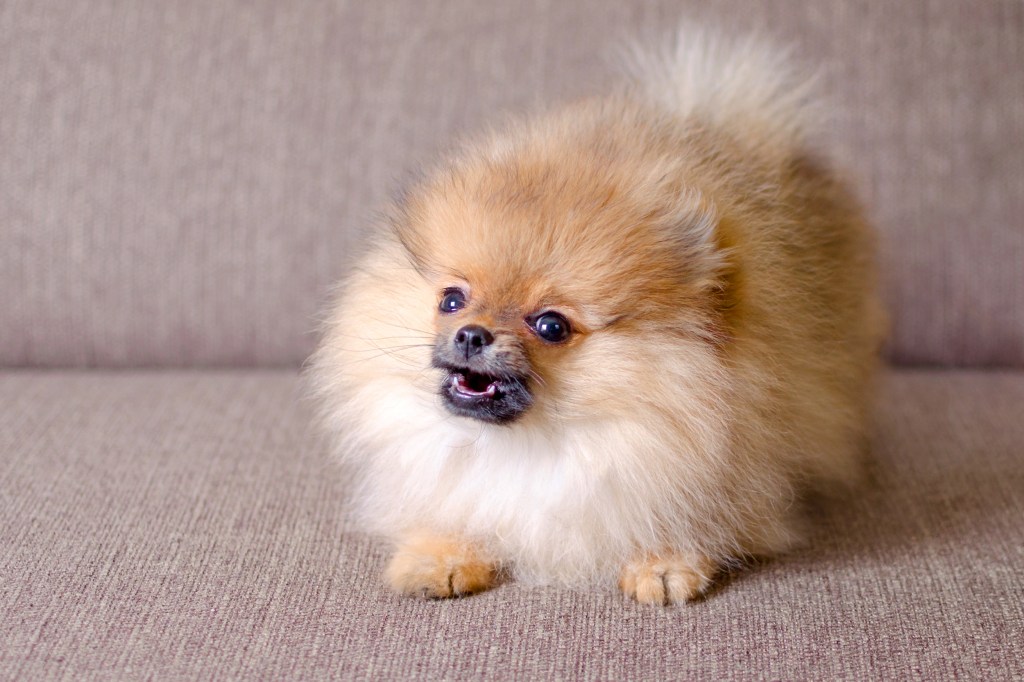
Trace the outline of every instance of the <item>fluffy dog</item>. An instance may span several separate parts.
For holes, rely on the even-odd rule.
[[[880,316],[874,294],[872,236],[854,200],[810,143],[814,106],[806,81],[794,75],[786,60],[752,39],[729,42],[705,33],[681,34],[671,50],[633,56],[631,76],[608,95],[580,101],[466,142],[404,194],[382,220],[369,250],[343,284],[310,369],[341,455],[357,476],[354,497],[361,521],[397,546],[385,577],[398,592],[438,598],[486,590],[503,572],[527,581],[582,586],[613,580],[642,603],[679,603],[703,593],[721,567],[739,559],[783,552],[800,537],[799,495],[808,486],[856,478],[879,340]]]

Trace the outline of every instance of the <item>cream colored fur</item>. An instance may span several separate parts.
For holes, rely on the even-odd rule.
[[[706,587],[708,566],[787,550],[799,536],[798,494],[807,484],[855,479],[881,324],[873,292],[872,239],[853,201],[807,142],[809,89],[781,57],[752,40],[729,42],[718,36],[685,32],[665,52],[633,55],[632,79],[606,97],[582,101],[465,144],[407,193],[342,288],[310,370],[340,456],[359,483],[353,498],[364,526],[402,546],[425,533],[453,539],[523,580],[581,586],[623,577],[623,589],[644,601],[678,600],[636,580],[654,569],[685,598]],[[454,285],[465,287],[474,305],[459,320],[487,322],[530,362],[536,404],[510,425],[492,425],[447,413],[437,393],[442,371],[430,368],[431,346],[450,329],[437,312],[440,291]],[[548,347],[515,325],[522,315],[554,302],[581,331],[564,347]],[[414,564],[405,548],[391,570],[395,589],[414,593],[419,582],[401,567]],[[684,556],[679,580],[657,566],[676,566]],[[423,594],[446,593],[423,582]]]

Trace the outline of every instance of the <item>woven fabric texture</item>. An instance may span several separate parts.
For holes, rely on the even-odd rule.
[[[900,362],[952,365],[1024,365],[1024,4],[1016,0],[818,3],[672,0],[639,3],[532,0],[525,2],[280,2],[273,0],[6,0],[0,9],[0,292],[0,366],[297,365],[313,347],[316,315],[333,281],[344,273],[359,231],[405,176],[460,135],[512,113],[599,91],[610,76],[601,60],[618,41],[662,37],[685,18],[715,21],[736,32],[756,27],[795,45],[800,58],[822,69],[835,114],[825,135],[882,232],[885,290],[894,325],[889,355]]]
[[[308,430],[308,415],[291,371],[80,373],[9,372],[0,376],[0,673],[0,679],[316,679],[690,679],[1020,679],[1024,674],[1024,471],[1019,445],[1024,439],[1024,374],[916,371],[889,374],[884,383],[872,485],[858,497],[820,505],[810,543],[801,551],[734,576],[704,601],[668,609],[636,605],[610,588],[589,593],[508,584],[464,600],[430,602],[392,596],[379,579],[388,548],[349,527],[342,507],[346,481]]]

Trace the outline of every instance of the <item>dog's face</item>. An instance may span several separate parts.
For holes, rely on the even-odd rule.
[[[538,408],[556,417],[622,392],[643,391],[659,361],[672,362],[671,349],[678,346],[680,333],[704,334],[709,318],[708,291],[716,267],[709,206],[696,192],[659,185],[662,176],[638,175],[627,164],[609,165],[606,159],[574,155],[568,164],[552,153],[523,151],[454,168],[410,192],[394,220],[400,242],[432,292],[433,366],[441,370],[437,390],[450,413],[490,423],[509,424]]]
[[[436,337],[432,357],[433,364],[444,371],[439,390],[447,408],[456,414],[494,423],[508,423],[518,418],[533,405],[535,389],[556,382],[557,365],[573,357],[574,346],[592,331],[576,300],[570,299],[542,276],[517,270],[513,277],[485,263],[447,282],[438,292],[438,303],[434,318]]]
[[[561,343],[567,341],[571,333],[570,325],[561,313],[549,311],[523,315],[519,307],[496,307],[489,303],[480,288],[476,290],[481,300],[477,301],[469,282],[442,289],[438,306],[437,335],[432,359],[434,366],[446,372],[441,382],[440,393],[447,407],[456,414],[496,423],[507,423],[521,416],[533,403],[531,380],[536,373],[532,366],[523,327],[528,326],[531,331],[549,343]]]

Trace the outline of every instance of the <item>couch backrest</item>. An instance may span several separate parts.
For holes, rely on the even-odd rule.
[[[1024,366],[1024,3],[991,1],[817,2],[550,0],[535,2],[282,2],[278,0],[6,0],[0,11],[0,364],[87,366],[182,365],[296,365],[314,345],[315,316],[333,281],[343,273],[358,231],[408,171],[444,147],[453,136],[510,112],[598,91],[611,72],[601,63],[609,45],[631,36],[662,36],[683,17],[698,17],[743,30],[757,26],[794,43],[807,62],[823,65],[837,112],[828,134],[882,232],[886,296],[894,322],[889,354],[900,363]]]

